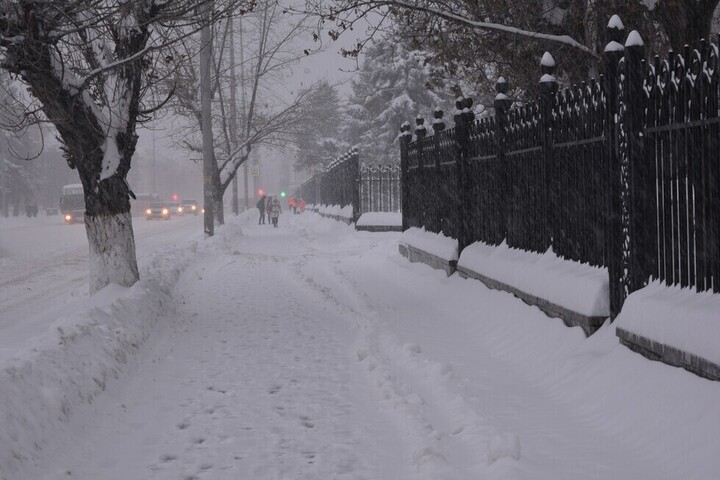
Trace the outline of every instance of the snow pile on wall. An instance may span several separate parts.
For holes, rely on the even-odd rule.
[[[615,320],[616,327],[624,329],[652,340],[699,356],[720,366],[720,351],[718,347],[720,340],[720,295],[709,292],[697,292],[690,288],[682,288],[678,286],[668,286],[657,280],[649,285],[633,293],[626,299],[622,311]]]
[[[440,233],[427,232],[424,228],[412,227],[402,233],[400,241],[401,244],[410,245],[447,261],[454,261],[458,259],[458,248],[457,241]]]
[[[169,249],[153,257],[149,264],[141,273],[141,280],[129,289],[112,284],[91,297],[82,299],[78,314],[59,317],[47,334],[38,338],[18,355],[0,363],[0,474],[0,478],[12,478],[20,463],[31,460],[41,453],[45,441],[49,438],[58,438],[56,431],[62,428],[78,408],[89,404],[105,389],[107,381],[117,377],[150,334],[157,320],[173,309],[171,292],[180,275],[189,263],[198,244],[194,242],[183,248]]]
[[[356,224],[358,226],[402,226],[402,214],[398,212],[369,212],[361,215]]]
[[[609,293],[607,269],[592,266],[559,258],[551,249],[542,254],[511,248],[504,242],[497,247],[478,242],[464,249],[458,263],[458,267],[463,267],[485,276],[506,284],[531,295],[542,298],[555,304],[587,316],[609,316]]]
[[[347,219],[352,219],[353,215],[353,210],[352,205],[348,205],[342,208],[340,205],[321,205],[318,210],[318,213],[325,215],[339,217]]]

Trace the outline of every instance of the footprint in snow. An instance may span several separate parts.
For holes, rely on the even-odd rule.
[[[159,459],[163,463],[169,463],[176,459],[178,457],[172,454],[162,454]]]

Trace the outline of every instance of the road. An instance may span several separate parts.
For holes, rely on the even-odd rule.
[[[58,317],[59,312],[68,315],[68,300],[88,295],[88,249],[84,226],[80,224],[66,225],[60,216],[30,218],[25,217],[0,219],[0,333],[0,359],[51,327],[52,320]],[[157,250],[202,234],[202,216],[197,216],[175,217],[169,221],[146,221],[141,216],[134,219],[134,227],[138,262],[142,266],[142,260]]]

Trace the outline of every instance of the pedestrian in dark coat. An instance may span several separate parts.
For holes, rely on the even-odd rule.
[[[266,196],[262,195],[256,206],[257,206],[258,210],[259,210],[260,216],[258,224],[265,224],[266,201]]]

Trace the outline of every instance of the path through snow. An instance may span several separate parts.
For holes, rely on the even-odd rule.
[[[452,277],[406,261],[397,254],[398,233],[360,233],[343,224],[308,214],[282,216],[279,230],[257,225],[250,214],[232,220],[198,253],[173,290],[174,305],[142,348],[138,359],[89,406],[79,411],[24,478],[100,480],[283,479],[463,480],[476,479],[707,479],[720,470],[715,435],[720,424],[716,406],[720,391],[717,385],[637,356],[619,346],[609,326],[590,339],[504,293],[487,290],[479,282]]]

